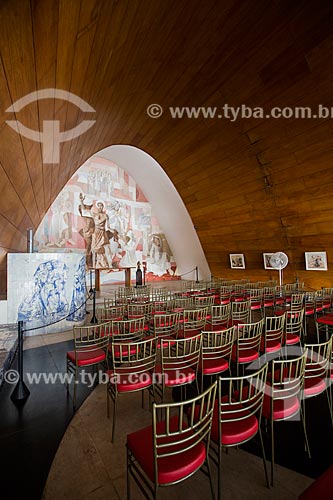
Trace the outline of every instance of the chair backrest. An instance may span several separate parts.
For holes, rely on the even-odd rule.
[[[271,403],[270,413],[272,416],[273,404],[274,400],[283,400],[284,407],[287,407],[289,401],[296,397],[297,397],[300,403],[302,395],[305,373],[305,365],[308,352],[307,349],[298,350],[295,356],[288,358],[272,359],[271,372],[267,388],[267,393],[271,398],[270,404]],[[300,408],[300,405],[296,405],[293,413],[288,412],[288,418],[290,418],[298,412]],[[283,415],[280,419],[286,419]]]
[[[164,374],[166,371],[174,373],[178,372],[180,379],[182,370],[186,370],[190,367],[197,372],[201,354],[202,342],[202,333],[200,333],[187,338],[177,339],[163,339],[161,343],[161,354],[162,370]]]
[[[193,299],[193,303],[194,307],[200,309],[198,308],[211,307],[214,303],[215,299],[214,295],[200,295],[198,296],[194,296]]]
[[[106,307],[97,309],[97,315],[100,322],[105,322],[113,320],[121,320],[125,318],[125,306],[123,305],[116,305],[118,306],[113,305],[113,306]]]
[[[213,359],[222,358],[226,359],[230,362],[231,353],[235,338],[235,327],[233,326],[227,329],[215,331],[202,331],[202,360],[209,359]]]
[[[115,300],[114,296],[113,298],[108,297],[104,297],[104,308],[108,308],[113,306],[117,304],[115,304]]]
[[[209,322],[213,325],[218,325],[222,326],[224,325],[228,325],[231,315],[231,304],[229,301],[229,303],[218,305],[212,305],[210,311],[211,312]]]
[[[133,302],[127,305],[127,315],[128,319],[133,319],[141,317],[145,317],[145,318],[147,322],[151,318],[152,310],[152,305],[151,303],[143,302]]]
[[[206,320],[208,313],[208,309],[206,306],[205,308],[195,309],[185,309],[183,313],[183,322],[182,324],[184,331],[199,330],[204,330],[206,324]]]
[[[211,426],[216,394],[217,381],[206,390],[201,394],[194,398],[179,402],[173,403],[169,403],[153,404],[153,442],[154,464],[154,473],[155,483],[158,484],[159,461],[169,459],[172,461],[176,455],[182,455],[195,447],[202,446],[208,458]],[[187,414],[188,418],[184,419]]]
[[[220,303],[223,304],[229,303],[231,299],[232,287],[228,285],[222,285],[220,288]]]
[[[76,353],[83,352],[91,352],[101,349],[107,349],[110,339],[112,326],[111,322],[107,322],[103,323],[89,326],[73,326],[74,346]]]
[[[116,320],[111,322],[112,333],[112,337],[114,337],[114,340],[121,342],[122,340],[131,341],[138,341],[142,339],[145,331],[145,317],[140,317],[127,320]]]
[[[256,414],[260,423],[264,395],[265,393],[267,373],[267,364],[264,364],[260,369],[248,375],[236,377],[219,377],[218,392],[218,405],[219,427],[219,443],[222,443],[223,424],[230,422],[235,423],[249,418]]]
[[[310,379],[319,378],[324,379],[328,376],[328,371],[330,367],[332,350],[332,336],[330,339],[326,341],[319,344],[305,344],[305,347],[308,351],[306,360],[305,371],[305,379]]]
[[[191,296],[177,296],[174,300],[174,306],[177,310],[177,308],[186,309],[192,309],[193,304],[193,300]]]
[[[249,322],[250,318],[251,309],[251,303],[248,299],[247,301],[233,302],[232,301],[231,312],[232,321],[236,321],[245,323]]]
[[[179,326],[180,312],[175,312],[173,313],[167,313],[159,315],[157,314],[153,316],[153,332],[155,335],[160,337],[173,335],[177,337]]]
[[[269,342],[277,341],[281,343],[284,332],[286,313],[281,314],[283,315],[273,316],[266,316],[265,319],[264,337],[265,339],[265,351],[266,349],[266,343]]]
[[[297,335],[301,335],[303,331],[304,306],[300,311],[295,311],[294,313],[288,312],[287,312],[285,324],[285,329],[286,333],[291,333]]]
[[[265,319],[262,319],[257,322],[244,324],[242,323],[238,324],[237,329],[236,344],[237,348],[237,352],[246,350],[251,349],[259,351],[259,350],[264,323]]]
[[[137,382],[147,382],[143,379],[149,372],[152,373],[155,367],[156,357],[156,338],[148,338],[137,342],[119,342],[111,341],[112,364],[113,372],[112,374],[113,382],[117,382],[117,377],[122,377],[131,376],[130,382],[133,384]],[[122,380],[119,378],[118,382]]]

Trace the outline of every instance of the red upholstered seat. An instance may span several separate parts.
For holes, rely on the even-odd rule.
[[[116,375],[112,369],[106,372],[109,378],[109,382],[112,384],[116,384],[118,392],[126,392],[138,390],[148,387],[152,384],[152,376],[150,372],[134,373],[123,374],[117,372]]]
[[[243,443],[253,437],[258,432],[258,420],[253,414],[247,418],[243,418],[249,413],[246,409],[242,411],[242,407],[239,403],[234,405],[229,405],[231,411],[228,411],[228,407],[223,408],[222,417],[222,445],[235,445]],[[216,400],[214,411],[212,424],[211,439],[216,442],[218,442],[219,436],[219,412],[218,403]],[[231,419],[235,417],[235,422],[223,422],[223,420]],[[234,414],[235,410],[240,410],[236,415]],[[242,419],[239,420],[240,416]]]
[[[254,349],[249,348],[247,349],[243,349],[239,350],[238,362],[241,363],[247,363],[255,360],[259,357],[259,353]],[[237,347],[233,345],[232,354],[232,359],[235,363],[237,360],[236,354],[237,352]]]
[[[273,420],[277,420],[286,419],[298,413],[300,406],[299,399],[295,396],[291,396],[293,397],[282,399],[275,399],[273,403]],[[270,419],[271,415],[271,400],[270,396],[266,394],[264,397],[263,408],[263,413],[262,413],[265,418]]]
[[[314,377],[312,378],[305,378],[304,385],[304,392],[305,396],[312,396],[317,395],[326,390],[326,385],[325,380],[320,377]]]
[[[219,373],[224,371],[228,369],[229,367],[228,361],[223,358],[211,358],[213,359],[205,358],[203,364],[203,369],[202,371],[204,375],[207,375]],[[199,364],[199,369],[201,372],[201,364]]]
[[[333,325],[333,314],[330,314],[322,316],[317,319],[317,322],[322,324]]]
[[[84,366],[97,363],[102,362],[106,359],[106,355],[104,351],[100,349],[98,349],[91,351],[92,350],[87,350],[87,352],[82,352],[82,351],[77,353],[77,360],[78,358],[77,366]],[[76,361],[75,351],[70,351],[68,352],[67,353],[67,357],[74,365]]]
[[[271,339],[273,340],[266,340],[266,352],[274,352],[280,349],[281,347],[281,343],[280,341]],[[264,337],[262,337],[260,347],[260,351],[263,352],[265,351],[265,341]]]
[[[316,480],[299,496],[298,500],[332,500],[333,484],[333,465],[332,465]]]
[[[131,346],[128,353],[128,349],[122,347],[122,356],[134,355],[136,353],[136,349],[135,346]],[[120,348],[115,343],[114,348],[114,353],[116,357],[119,357],[120,355]],[[109,344],[108,349],[111,353],[112,349],[112,348]]]
[[[171,443],[169,451],[176,454],[171,456],[158,458],[158,484],[167,484],[182,480],[190,475],[201,467],[205,461],[206,457],[205,447],[203,443],[199,443],[189,450],[183,452],[184,445],[178,447],[175,441],[176,438],[164,438],[158,437],[159,442]],[[151,481],[154,482],[153,435],[153,430],[151,425],[127,436],[127,446],[131,452],[138,461],[143,470]],[[171,431],[176,431],[180,425],[177,417],[170,420],[170,427]],[[160,421],[157,425],[157,432],[160,433],[164,432],[165,423]],[[191,442],[192,431],[189,428],[188,433],[189,442]],[[183,429],[187,427],[184,421],[182,427]],[[179,455],[175,452],[179,451]],[[184,434],[181,438],[184,439]]]
[[[195,379],[196,375],[194,370],[190,367],[182,368],[181,370],[177,370],[177,365],[175,364],[172,370],[170,365],[169,368],[164,370],[164,382],[165,386],[171,386],[192,383]],[[162,366],[158,364],[155,368],[156,379],[159,380],[162,375]]]
[[[300,343],[300,336],[291,333],[287,333],[285,336],[285,344],[288,345],[292,345]]]

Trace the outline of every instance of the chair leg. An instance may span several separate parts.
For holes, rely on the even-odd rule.
[[[266,456],[263,441],[261,429],[259,424],[259,434],[261,446],[263,462],[264,468],[265,476],[267,487],[267,488],[271,487],[269,485],[269,481],[268,477],[266,461]]]
[[[131,495],[130,486],[130,453],[128,447],[127,450],[127,500],[130,500]]]
[[[303,427],[305,442],[305,450],[307,451],[308,455],[308,456],[311,460],[311,454],[308,440],[307,433],[306,424],[305,405],[305,401],[303,398],[303,403],[300,409],[301,418]]]
[[[270,423],[271,423],[270,429],[271,439],[271,486],[274,486],[274,474],[275,460],[275,456],[274,437],[274,422],[272,418],[271,419]]]
[[[111,441],[113,444],[114,440],[115,427],[116,411],[116,402],[117,398],[115,395],[115,398],[113,402],[113,411],[112,428],[112,432]]]
[[[211,495],[213,500],[215,500],[214,489],[212,479],[211,473],[211,469],[208,454],[206,459],[207,463],[207,467],[209,479],[211,491]]]
[[[78,371],[76,365],[75,367],[74,383],[73,398],[73,408],[75,412],[76,410],[76,403],[77,393],[78,377],[77,379]]]
[[[326,392],[326,396],[327,398],[328,404],[330,415],[332,426],[333,428],[333,416],[332,412],[331,397],[331,391],[330,393],[328,392],[332,390],[331,389],[331,385],[329,390],[328,387],[325,392]]]
[[[218,500],[222,500],[222,465],[221,461],[222,457],[222,447],[220,444],[218,447]]]

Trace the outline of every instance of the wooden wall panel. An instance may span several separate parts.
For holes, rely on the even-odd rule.
[[[277,2],[229,0],[223,2],[194,0],[109,0],[5,0],[0,3],[0,261],[0,292],[5,289],[5,252],[25,250],[26,227],[37,227],[45,212],[76,169],[94,153],[111,144],[129,144],[145,150],[159,162],[176,186],[193,220],[213,274],[232,278],[243,277],[261,280],[276,274],[263,268],[262,253],[281,250],[289,254],[290,262],[285,272],[285,280],[303,279],[310,288],[333,283],[333,115],[324,119],[274,119],[269,117],[238,119],[232,122],[226,118],[171,118],[168,106],[213,106],[220,110],[223,105],[262,107],[268,114],[274,106],[306,106],[315,111],[319,104],[333,108],[332,80],[333,74],[333,6],[331,2],[281,0]],[[31,129],[42,130],[44,120],[59,120],[62,130],[73,128],[85,119],[96,119],[95,125],[81,137],[61,145],[59,164],[43,164],[41,145],[18,135],[5,122],[9,119],[18,119]],[[74,105],[64,101],[50,99],[31,104],[14,115],[5,112],[14,101],[36,89],[54,88],[72,91],[97,110],[93,115],[80,112]],[[326,273],[305,271],[304,251],[328,251],[330,270]],[[245,253],[247,270],[231,270],[228,255],[233,252]],[[159,103],[165,111],[159,119],[148,118],[146,110],[150,103]]]

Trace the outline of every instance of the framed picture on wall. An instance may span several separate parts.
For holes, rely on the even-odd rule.
[[[305,258],[306,270],[328,271],[327,260],[327,256],[326,252],[305,252]]]
[[[270,260],[273,253],[263,253],[264,267],[266,269],[274,269],[276,268],[272,267]]]
[[[245,263],[244,254],[229,254],[231,268],[236,269],[245,269]]]

